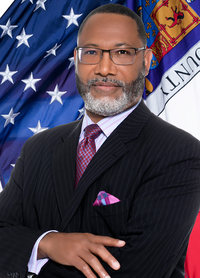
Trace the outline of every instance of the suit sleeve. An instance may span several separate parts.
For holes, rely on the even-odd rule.
[[[21,155],[18,159],[9,181],[5,188],[0,195],[0,258],[1,256],[0,265],[0,270],[6,273],[11,276],[17,273],[21,277],[26,277],[28,269],[27,267],[31,254],[32,249],[36,241],[44,231],[38,229],[34,230],[27,227],[24,221],[24,210],[29,208],[24,208],[23,201],[23,183],[24,175],[23,177],[24,169],[24,155],[25,147],[23,147]]]
[[[132,202],[129,218],[122,231],[120,238],[126,241],[126,245],[122,249],[118,248],[108,248],[111,253],[118,259],[121,264],[121,269],[118,271],[113,271],[104,263],[102,263],[112,277],[130,277],[130,272],[134,278],[164,278],[173,277],[175,278],[184,277],[182,271],[189,237],[199,210],[200,200],[200,151],[199,142],[193,140],[180,145],[177,145],[155,158],[155,163],[151,159],[151,164],[146,167],[141,179],[140,184]]]

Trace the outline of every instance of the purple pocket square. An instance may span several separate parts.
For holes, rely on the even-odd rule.
[[[100,191],[97,196],[97,198],[93,204],[93,206],[97,206],[108,205],[113,204],[119,202],[120,202],[120,200],[114,196],[110,194],[105,192],[106,191]]]

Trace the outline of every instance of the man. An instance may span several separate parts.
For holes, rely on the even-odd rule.
[[[86,114],[83,120],[48,130],[30,138],[24,146],[9,182],[0,196],[0,256],[0,268],[7,277],[26,277],[28,271],[38,274],[39,278],[72,277],[116,277],[125,278],[136,277],[140,278],[183,277],[184,262],[189,236],[199,209],[200,188],[199,184],[200,174],[200,143],[188,134],[172,126],[158,118],[150,112],[141,99],[144,86],[144,77],[148,74],[152,53],[146,47],[145,29],[139,17],[127,8],[117,4],[109,4],[98,8],[85,19],[80,28],[78,36],[77,47],[74,52],[76,71],[77,87],[85,102]],[[96,152],[86,168],[81,169],[92,151],[88,148],[89,142],[95,144]],[[98,131],[93,138],[86,134],[91,125]]]

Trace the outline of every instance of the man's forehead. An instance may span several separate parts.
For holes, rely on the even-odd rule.
[[[78,42],[86,42],[89,38],[89,40],[94,37],[98,38],[100,35],[99,40],[102,36],[102,38],[106,38],[110,40],[110,39],[114,37],[119,38],[119,44],[121,41],[122,37],[126,37],[131,40],[132,37],[138,38],[137,24],[136,24],[135,20],[128,16],[119,14],[107,13],[99,13],[91,16],[87,21],[83,27],[82,31],[78,39]],[[125,41],[123,42],[127,43],[129,42]]]
[[[91,27],[91,24],[92,26],[94,22],[97,24],[104,25],[108,23],[115,23],[120,21],[121,22],[122,22],[128,26],[130,24],[135,26],[135,24],[136,24],[134,19],[126,15],[113,13],[97,13],[89,17],[85,24],[85,25],[83,28],[83,30]],[[95,27],[94,25],[93,27]]]

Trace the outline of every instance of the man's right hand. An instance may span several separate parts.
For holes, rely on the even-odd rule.
[[[123,247],[125,244],[125,242],[120,240],[109,237],[103,236],[97,236],[92,234],[86,233],[62,233],[50,232],[42,239],[39,245],[38,252],[38,259],[49,258],[54,261],[58,263],[63,265],[74,266],[79,270],[88,278],[97,278],[93,271],[94,270],[98,274],[100,278],[108,278],[110,277],[101,264],[97,257],[97,256],[107,263],[110,267],[117,271],[120,267],[120,264],[111,254],[104,246],[119,247]]]

